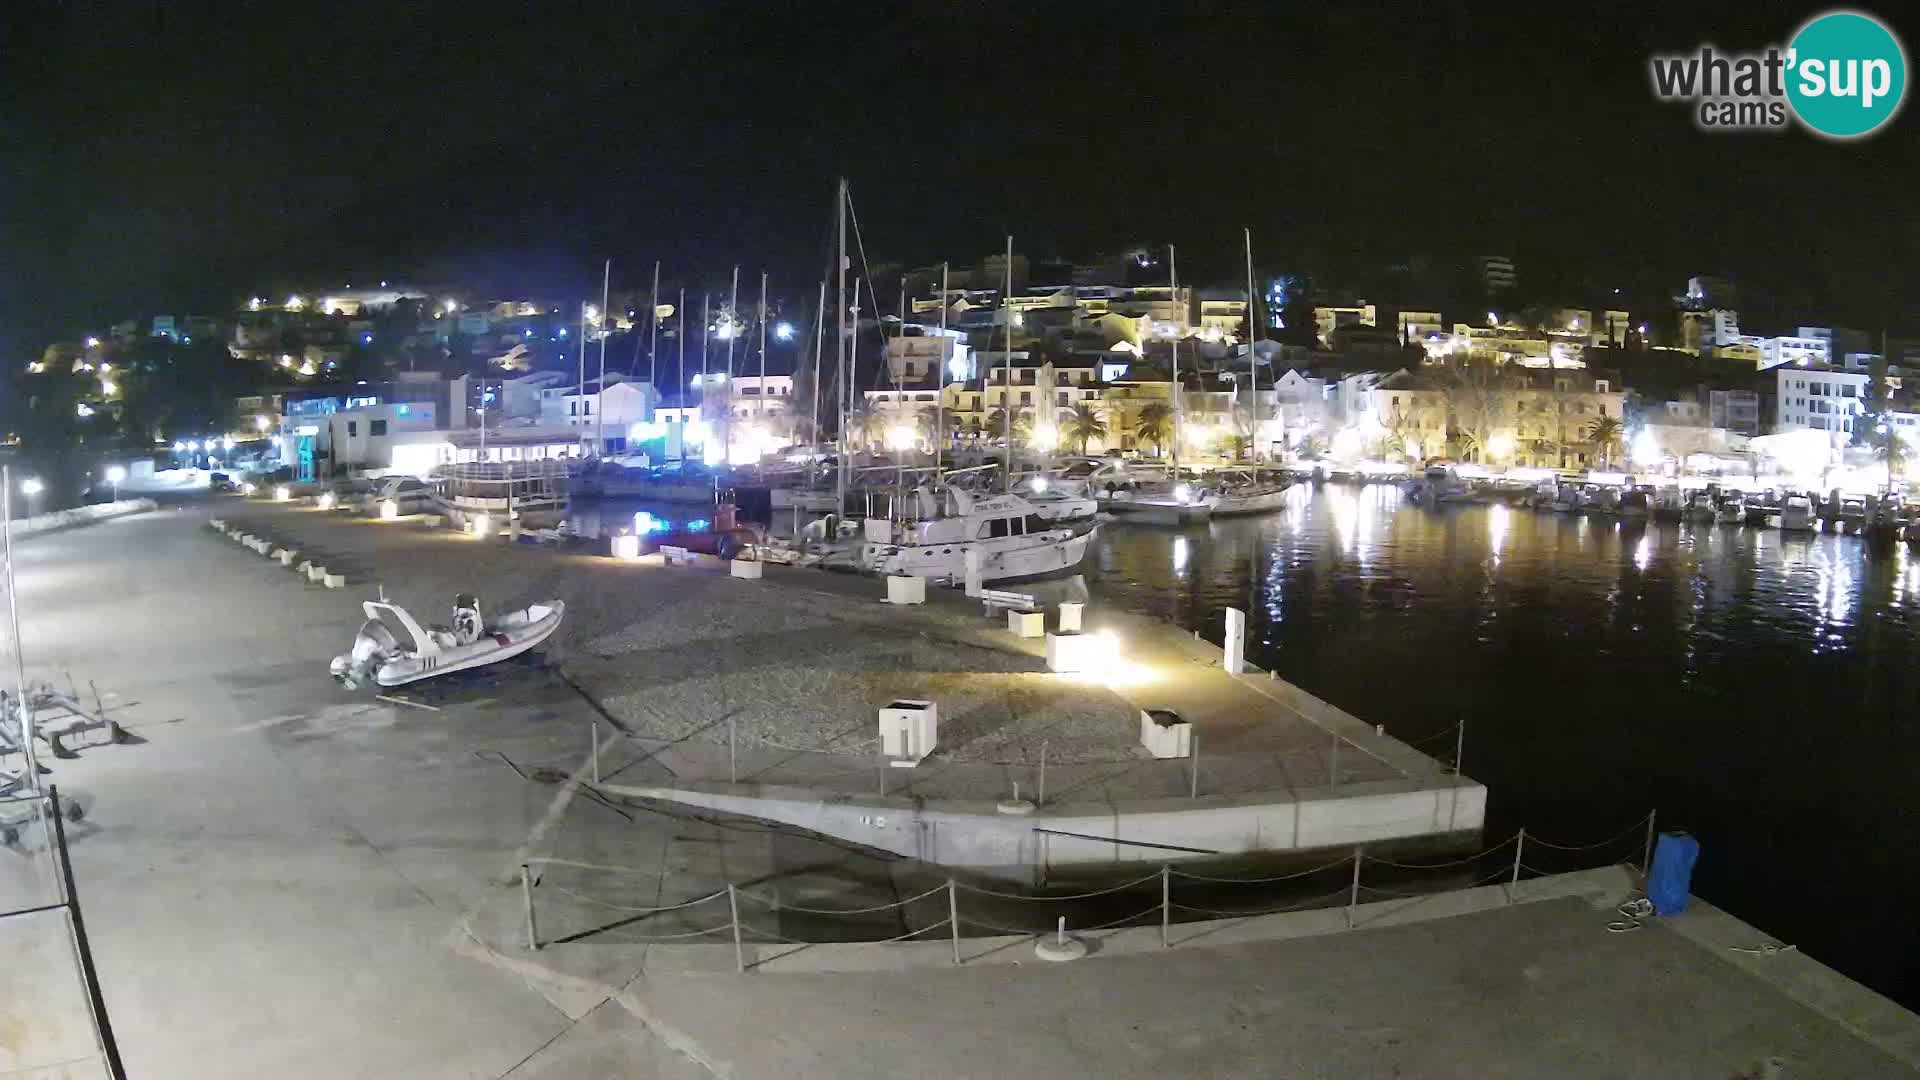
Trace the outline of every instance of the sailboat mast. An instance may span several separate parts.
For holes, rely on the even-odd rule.
[[[951,346],[947,337],[946,296],[948,281],[948,264],[943,261],[940,295],[939,299],[941,340],[936,359],[939,369],[937,377],[935,451],[935,486],[937,491],[944,478],[944,449],[946,442],[944,427],[944,395],[948,377],[946,353]]]
[[[1180,329],[1177,323],[1172,340],[1172,405],[1174,417],[1173,445],[1171,452],[1172,480],[1176,486],[1179,481],[1178,453],[1182,430],[1181,386],[1178,361],[1178,346]],[[1174,245],[1169,244],[1170,304],[1177,310],[1178,287],[1177,280],[1177,265]]]
[[[815,344],[813,361],[812,396],[810,419],[810,443],[816,445],[820,442],[818,429],[820,420],[819,408],[821,365],[824,335],[824,298],[827,280],[823,278],[819,284],[816,306]],[[810,468],[809,472],[810,478],[814,471]]]
[[[1247,340],[1252,414],[1249,449],[1250,460],[1256,465],[1260,457],[1260,406],[1258,394],[1257,358],[1254,346],[1256,336],[1253,262],[1251,251],[1250,226],[1243,229],[1245,239],[1247,285],[1246,300],[1246,310]]]
[[[699,383],[700,387],[699,404],[700,418],[705,430],[702,446],[702,458],[703,462],[708,458],[706,442],[714,437],[713,426],[709,420],[705,407],[705,398],[709,388],[708,365],[710,314],[710,293],[703,293],[703,300],[701,324],[702,330]]]
[[[603,302],[600,309],[601,324],[599,366],[599,375],[596,392],[595,410],[596,414],[596,456],[603,456],[605,452],[604,427],[604,398],[606,371],[607,325],[609,318],[611,258],[605,261],[603,272]]]
[[[738,290],[739,268],[737,264],[732,270],[730,292],[726,315],[728,330],[727,337],[725,390],[724,399],[730,403],[726,410],[725,433],[722,443],[725,463],[731,465],[731,434],[733,410],[730,405],[734,395],[733,384],[735,373],[733,364],[735,343],[738,336]]]
[[[768,275],[764,270],[761,276],[760,300],[758,308],[760,367],[757,412],[757,421],[762,430],[767,430],[767,407],[766,333]],[[759,455],[756,451],[756,464],[758,468]]]
[[[678,304],[676,308],[678,368],[676,379],[676,393],[682,404],[679,411],[680,431],[680,457],[684,462],[687,413],[685,405],[686,375],[685,353],[687,312],[686,303],[686,291],[683,285],[678,294]]]
[[[1012,273],[1013,238],[1009,233],[1006,243],[1003,292],[1003,310],[1006,326],[1003,360],[1003,406],[1005,450],[1004,481],[1006,491],[1011,492],[1013,488],[1013,383],[1011,357],[1013,336]]]
[[[649,355],[650,361],[649,388],[653,397],[658,400],[657,344],[658,322],[660,261],[656,260],[653,273],[649,322]]]
[[[838,181],[836,194],[837,240],[836,283],[836,372],[840,380],[838,388],[839,411],[838,498],[835,515],[844,513],[847,492],[851,441],[847,429],[847,353],[846,305],[847,235],[846,209],[848,200],[848,186],[845,177]]]

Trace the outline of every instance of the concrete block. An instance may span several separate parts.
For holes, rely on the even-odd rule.
[[[640,537],[636,535],[620,535],[612,538],[611,547],[612,557],[622,560],[637,560],[640,556]]]
[[[433,514],[422,515],[420,522],[424,527],[431,528],[436,528],[441,527],[444,523],[443,515]]]
[[[1035,611],[1008,610],[1007,615],[1008,629],[1019,638],[1041,638],[1045,632],[1044,613]]]
[[[752,580],[759,580],[763,578],[764,564],[758,560],[735,559],[730,561],[730,567],[731,577]]]
[[[667,564],[694,565],[697,561],[697,554],[692,552],[685,548],[671,545],[662,545],[658,550]]]
[[[924,700],[900,699],[879,710],[879,730],[883,753],[889,760],[889,764],[899,767],[914,767],[937,746],[938,716],[937,703]]]
[[[978,547],[969,547],[963,554],[965,573],[965,594],[969,597],[977,598],[982,596],[984,591],[983,557]]]
[[[1058,629],[1062,632],[1078,633],[1082,628],[1082,619],[1085,604],[1080,602],[1066,601],[1059,604]]]
[[[293,559],[299,553],[295,550],[282,548],[273,550],[272,557],[278,560],[284,568],[293,566]]]
[[[211,528],[218,530],[225,531],[227,524],[223,519],[211,518],[208,523]]]
[[[916,605],[926,603],[926,578],[909,575],[888,575],[887,580],[887,603],[894,604]]]
[[[328,573],[323,575],[322,584],[327,588],[333,589],[344,588],[346,584],[346,579],[344,575]]]
[[[1046,634],[1046,661],[1048,670],[1057,673],[1073,673],[1099,670],[1104,660],[1104,641],[1098,637],[1076,633],[1050,633]]]
[[[306,576],[313,564],[311,560],[303,560],[293,568],[295,572]]]
[[[1225,626],[1223,642],[1223,667],[1229,675],[1241,675],[1244,670],[1244,659],[1246,612],[1235,608],[1226,608],[1225,613]]]
[[[1140,743],[1155,758],[1181,758],[1191,756],[1192,726],[1175,712],[1155,709],[1142,711],[1140,715]]]
[[[326,567],[310,564],[307,572],[308,580],[313,583],[320,583],[327,575]]]

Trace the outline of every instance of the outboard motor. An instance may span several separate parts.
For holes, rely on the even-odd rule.
[[[356,634],[352,649],[348,654],[336,657],[330,662],[330,674],[347,689],[354,689],[389,657],[398,652],[398,643],[388,628],[377,619],[368,619]]]
[[[478,640],[482,635],[484,628],[479,602],[474,594],[463,593],[456,596],[450,627],[457,644],[461,645],[470,644]]]

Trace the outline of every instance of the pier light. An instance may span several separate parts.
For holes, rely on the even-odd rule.
[[[1649,466],[1658,464],[1663,460],[1664,456],[1657,440],[1651,430],[1643,426],[1633,438],[1630,450],[1631,459],[1637,465]]]
[[[330,490],[319,495],[316,504],[319,509],[324,510],[329,510],[333,509],[337,501],[337,497],[335,493]]]
[[[290,311],[301,311],[305,306],[305,301],[300,295],[290,295],[285,304],[286,309]]]
[[[268,417],[264,415],[256,416],[255,424],[256,430],[260,432],[266,432],[270,426],[270,421]]]
[[[382,520],[393,521],[399,517],[399,507],[397,501],[392,499],[387,499],[382,501],[380,509],[380,516]]]
[[[1190,486],[1185,483],[1179,483],[1174,486],[1172,493],[1175,499],[1182,503],[1188,502],[1192,494]]]
[[[624,560],[634,560],[640,558],[640,537],[636,535],[623,533],[612,538],[611,552],[614,558]]]
[[[1505,459],[1511,457],[1515,449],[1516,443],[1514,436],[1507,432],[1501,432],[1492,436],[1489,440],[1487,446],[1488,456],[1497,459]]]
[[[23,493],[29,496],[36,495],[42,491],[43,487],[42,481],[36,477],[26,477],[21,484],[21,489]]]
[[[476,538],[485,538],[488,534],[490,526],[490,518],[488,514],[482,513],[473,517],[470,523],[471,534]]]
[[[187,448],[187,443],[177,440],[173,444],[173,451],[177,453],[184,452]]]
[[[274,501],[279,502],[286,502],[291,500],[291,491],[289,486],[285,485],[278,485],[274,488],[273,497]]]
[[[778,341],[791,341],[795,334],[795,328],[791,323],[783,321],[776,324],[774,334]]]
[[[250,496],[254,494],[257,489],[253,483],[246,482],[241,485],[241,493],[245,496]]]

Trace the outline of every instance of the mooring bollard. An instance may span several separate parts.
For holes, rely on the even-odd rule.
[[[1356,912],[1360,883],[1362,854],[1360,849],[1356,846],[1353,857],[1354,861],[1349,900],[1347,907],[1346,918],[1347,928],[1352,929],[1355,925]]]
[[[521,867],[521,877],[527,944],[530,951],[538,951],[539,947],[537,936],[532,894],[532,887],[530,869],[528,865],[523,863]]]

